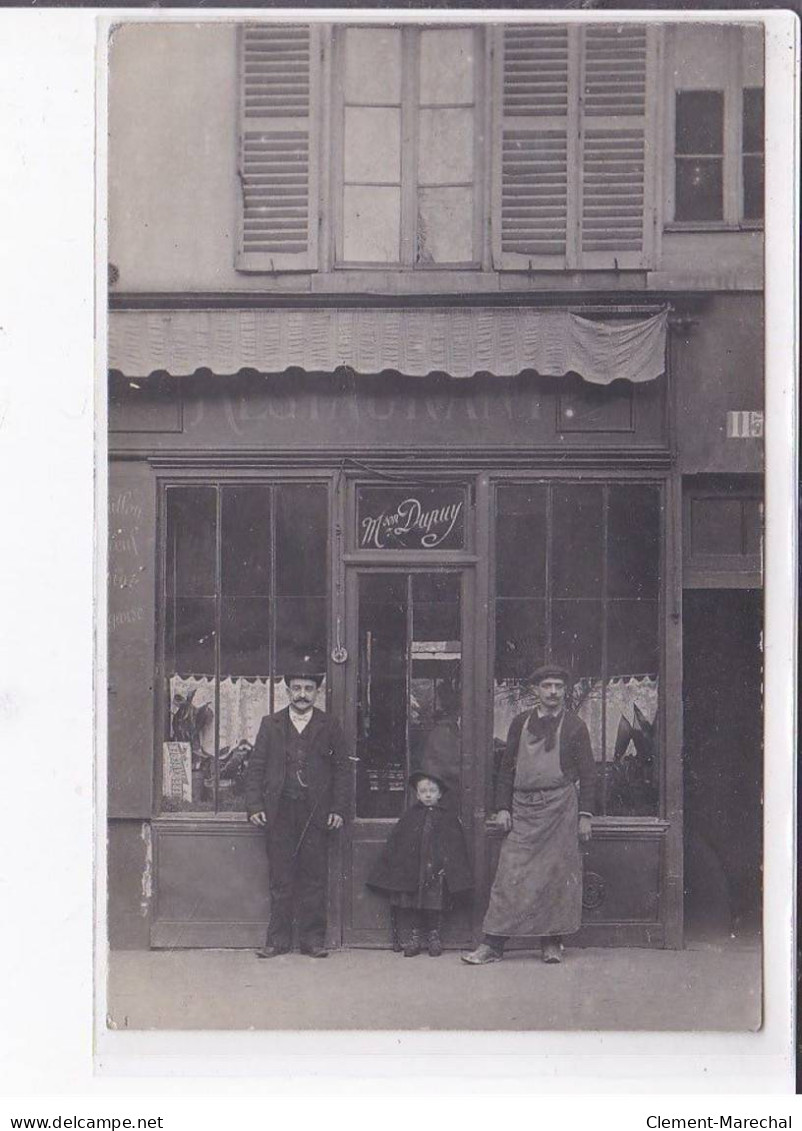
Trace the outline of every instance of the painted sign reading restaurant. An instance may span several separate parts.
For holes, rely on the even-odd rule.
[[[358,544],[360,549],[375,550],[421,549],[426,550],[464,548],[464,489],[460,487],[419,487],[363,487],[358,490]]]

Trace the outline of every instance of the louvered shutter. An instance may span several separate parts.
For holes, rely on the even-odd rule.
[[[571,45],[568,28],[563,25],[509,25],[504,28],[497,46],[502,56],[495,96],[501,112],[496,118],[494,164],[494,208],[493,243],[495,264],[501,267],[565,267],[569,236],[569,139],[570,103]]]
[[[656,83],[655,32],[644,25],[602,25],[588,25],[580,31],[583,39],[580,117],[581,187],[580,266],[588,268],[649,266],[653,241],[655,190],[653,173],[654,139],[652,106]]]
[[[634,25],[529,25],[505,25],[496,46],[500,57],[495,90],[497,110],[493,160],[493,246],[495,266],[505,269],[577,269],[643,267],[651,263],[654,235],[655,185],[654,99],[657,85],[657,29]]]
[[[317,266],[318,191],[318,132],[317,128],[319,73],[318,28],[298,25],[257,24],[243,26],[240,36],[240,165],[241,197],[238,269],[255,271],[314,270]]]

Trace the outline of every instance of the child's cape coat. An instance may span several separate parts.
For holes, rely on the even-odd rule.
[[[433,821],[432,850],[436,870],[442,868],[448,891],[454,894],[468,890],[473,886],[471,870],[462,826],[458,816],[439,803],[429,810],[417,800],[403,815],[390,833],[380,858],[367,881],[367,886],[386,892],[416,892],[420,881],[420,850],[426,813],[431,812]]]

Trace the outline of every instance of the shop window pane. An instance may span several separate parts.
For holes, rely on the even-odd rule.
[[[421,264],[452,263],[468,263],[474,258],[473,245],[473,188],[426,188],[419,191],[418,227],[417,232],[417,262]]]
[[[557,485],[553,490],[553,516],[552,591],[555,597],[594,597],[601,595],[603,534],[602,521],[602,487],[594,485]]]
[[[397,817],[403,812],[407,772],[407,668],[408,643],[407,574],[362,576],[359,580],[358,668],[357,817]]]
[[[215,678],[176,675],[167,680],[167,725],[162,750],[162,809],[167,812],[184,811],[208,811],[214,808],[213,768],[214,760],[215,720],[214,710],[215,692]]]
[[[221,634],[220,669],[222,674],[233,676],[267,677],[270,673],[270,602],[265,596],[249,597],[223,598],[221,604]]]
[[[451,108],[447,109],[422,109],[419,116],[419,149],[418,184],[424,186],[472,182],[474,162],[474,113],[472,108]]]
[[[349,28],[344,30],[345,40],[345,98],[347,102],[365,105],[400,102],[401,92],[401,33],[399,29],[385,28]]]
[[[281,597],[276,599],[276,674],[284,676],[299,657],[311,655],[323,673],[326,668],[328,630],[327,621],[327,602],[325,597]]]
[[[600,601],[554,600],[552,607],[552,639],[551,652],[553,660],[566,666],[575,678],[600,677],[602,670],[602,605]]]
[[[660,540],[660,516],[658,490],[645,486],[614,486],[610,486],[608,508],[608,595],[612,597],[641,597],[656,598],[658,591]]]
[[[396,184],[400,181],[400,109],[385,108],[345,107],[344,151],[345,155],[345,181],[349,183]]]
[[[263,717],[270,713],[271,682],[269,678],[237,678],[225,677],[220,680],[219,699],[220,716],[219,737],[218,809],[228,811],[243,810],[248,761]]]
[[[168,596],[214,596],[216,589],[216,490],[211,487],[169,489],[166,494],[167,512],[167,546],[166,579]]]
[[[543,483],[524,486],[499,487],[497,495],[496,542],[496,591],[499,596],[541,597],[545,595],[546,537],[546,487]]]
[[[524,680],[544,657],[546,649],[546,627],[545,602],[532,600],[498,599],[496,604],[495,649],[495,681]]]
[[[168,671],[179,672],[183,674],[213,674],[215,670],[215,599],[205,598],[179,598],[168,611],[168,622],[171,632],[167,642],[166,655]]]
[[[271,498],[269,486],[249,486],[223,487],[221,503],[221,586],[223,594],[250,596],[270,596],[271,554]]]
[[[742,551],[742,501],[738,498],[696,498],[691,500],[691,551],[693,555],[706,554],[719,554],[740,555]]]
[[[370,262],[397,263],[400,255],[400,188],[347,185],[344,190],[343,227],[343,252],[345,260],[352,262]]]
[[[607,670],[610,676],[624,676],[656,674],[659,669],[658,605],[656,601],[617,600],[609,603],[608,618]]]
[[[420,104],[425,105],[463,104],[473,102],[474,78],[474,32],[470,29],[436,29],[420,31]]]
[[[275,490],[276,522],[276,594],[292,596],[319,596],[327,593],[328,500],[326,487],[319,485],[293,484],[278,486]]]
[[[656,677],[640,677],[608,680],[606,692],[607,744],[606,787],[606,812],[611,815],[650,816],[659,813],[659,685]]]

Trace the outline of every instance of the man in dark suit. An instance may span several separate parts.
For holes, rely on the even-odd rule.
[[[306,656],[285,679],[290,695],[290,706],[262,720],[248,767],[246,787],[246,806],[250,823],[266,828],[270,878],[271,913],[265,946],[256,953],[262,958],[273,958],[292,949],[293,920],[297,918],[300,952],[315,958],[325,958],[326,896],[328,865],[328,839],[331,831],[341,828],[348,805],[349,765],[341,729],[335,719],[314,707],[315,696],[323,678],[315,669],[312,657]]]

